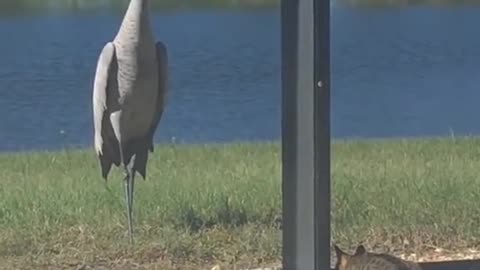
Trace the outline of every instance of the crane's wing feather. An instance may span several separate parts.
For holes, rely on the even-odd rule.
[[[168,81],[169,77],[168,66],[168,56],[167,49],[164,43],[159,40],[156,44],[156,55],[158,67],[158,83],[159,81],[158,90],[158,94],[156,106],[156,111],[150,131],[149,138],[150,147],[150,151],[153,152],[154,148],[153,143],[153,137],[154,133],[157,128],[160,121],[166,104],[166,100],[168,88]]]
[[[106,160],[102,159],[104,148],[104,141],[106,138],[102,135],[106,132],[102,130],[104,118],[107,107],[107,96],[108,84],[111,79],[111,75],[112,67],[115,59],[115,48],[114,43],[110,42],[105,45],[100,54],[98,59],[93,88],[93,109],[94,131],[94,138],[95,136],[94,144],[96,153],[100,158],[104,179],[111,166],[112,161],[106,162]]]

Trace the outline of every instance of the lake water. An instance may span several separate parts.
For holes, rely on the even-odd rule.
[[[354,8],[333,8],[332,23],[332,135],[337,138],[356,137],[390,137],[480,134],[480,37],[478,29],[480,22],[480,8],[464,7],[435,8],[418,6],[414,7],[382,9]],[[243,140],[271,140],[280,138],[280,25],[279,10],[210,10],[161,13],[153,13],[152,17],[156,36],[168,45],[171,62],[172,85],[168,107],[156,136],[156,141],[201,142]],[[67,146],[89,147],[92,143],[91,88],[98,54],[104,44],[114,36],[121,18],[116,14],[102,11],[96,13],[40,14],[30,15],[0,16],[0,151],[12,151],[38,149],[52,149]]]

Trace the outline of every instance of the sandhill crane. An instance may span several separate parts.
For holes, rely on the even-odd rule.
[[[130,243],[133,243],[132,211],[135,173],[138,172],[145,180],[148,152],[154,151],[153,138],[165,107],[168,73],[168,59],[166,46],[160,41],[155,43],[149,20],[149,0],[131,0],[118,32],[114,39],[103,47],[98,59],[93,87],[94,146],[101,168],[102,177],[107,181],[107,177],[112,165],[122,166],[125,172],[124,185],[127,211],[128,231]]]

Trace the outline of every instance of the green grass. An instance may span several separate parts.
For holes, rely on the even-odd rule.
[[[279,146],[275,143],[240,143],[221,145],[159,145],[148,163],[147,182],[137,177],[134,206],[134,217],[137,243],[134,249],[128,248],[121,171],[114,168],[107,184],[102,180],[93,150],[71,150],[59,152],[0,154],[0,269],[62,269],[70,265],[106,264],[133,270],[137,264],[149,269],[174,269],[180,265],[184,269],[195,269],[215,263],[266,264],[280,260],[281,249],[281,231],[279,227],[281,212],[281,159]],[[370,247],[379,246],[383,249],[420,250],[432,245],[453,248],[479,245],[480,228],[480,139],[471,138],[455,139],[438,139],[349,141],[334,142],[332,150],[333,240],[343,246],[350,247],[361,241]]]
[[[4,13],[9,14],[17,12],[30,12],[55,10],[56,11],[85,11],[94,10],[100,8],[105,8],[117,11],[123,13],[128,4],[129,0],[109,0],[105,1],[91,0],[75,1],[53,0],[5,0],[0,2],[0,14]],[[203,8],[270,8],[279,6],[279,0],[151,0],[151,9],[158,11]]]
[[[93,0],[72,1],[58,0],[5,0],[0,2],[0,14],[9,14],[27,12],[40,12],[52,10],[59,11],[59,10],[68,11],[90,11],[99,8],[110,8],[123,13],[129,1],[130,0],[109,0],[105,1]],[[235,9],[252,8],[279,8],[281,0],[151,0],[152,9],[160,11],[169,10],[205,8],[231,8]],[[476,5],[480,3],[478,0],[391,0],[387,1],[383,0],[336,0],[335,4],[358,7],[394,7],[416,5],[446,6],[465,5]]]

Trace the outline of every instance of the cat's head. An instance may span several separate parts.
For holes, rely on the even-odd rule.
[[[335,268],[337,270],[347,270],[350,262],[353,257],[356,257],[361,256],[367,253],[365,248],[363,245],[359,245],[356,249],[355,253],[352,255],[348,254],[341,249],[336,245],[334,245],[337,261]]]

